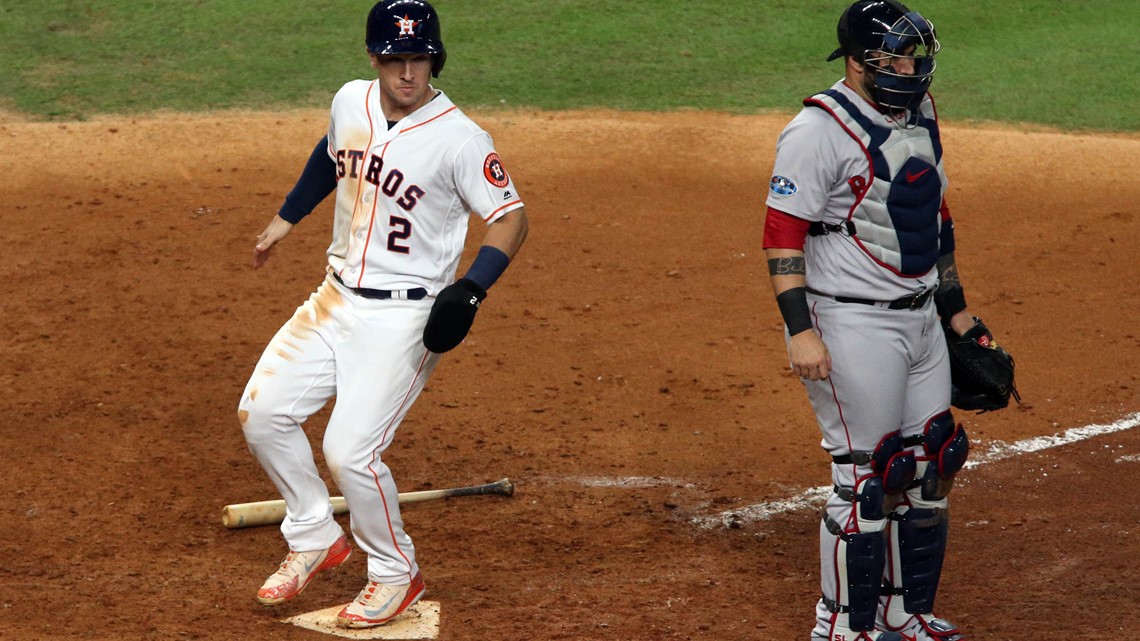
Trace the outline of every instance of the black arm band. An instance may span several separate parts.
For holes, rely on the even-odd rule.
[[[282,219],[295,224],[305,217],[326,197],[337,187],[337,166],[328,155],[328,139],[327,134],[316,146],[294,188],[287,196],[278,214]]]
[[[935,292],[934,297],[937,310],[940,317],[947,320],[956,314],[966,309],[967,305],[964,295],[964,289],[960,286],[956,286]]]
[[[810,313],[806,297],[806,287],[797,287],[779,294],[776,298],[781,314],[788,329],[789,335],[793,336],[804,331],[812,329]]]

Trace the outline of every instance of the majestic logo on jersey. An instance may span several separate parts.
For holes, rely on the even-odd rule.
[[[396,23],[400,30],[399,36],[414,36],[415,34],[414,29],[421,21],[410,19],[406,15],[402,18],[397,18]]]
[[[501,162],[500,157],[495,153],[491,153],[486,158],[484,164],[484,177],[493,185],[500,188],[506,187],[509,182],[509,177]]]
[[[784,177],[776,175],[771,179],[770,190],[777,195],[788,196],[795,194],[798,190],[798,187],[790,180]]]

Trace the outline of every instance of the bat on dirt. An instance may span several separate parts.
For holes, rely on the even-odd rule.
[[[285,519],[286,509],[284,500],[271,500],[266,501],[227,505],[223,508],[222,523],[226,528],[236,529],[280,523]],[[514,486],[507,477],[496,482],[480,485],[434,490],[416,491],[397,494],[401,504],[452,497],[480,495],[494,495],[513,496]],[[331,497],[334,514],[344,514],[349,511],[344,497]]]

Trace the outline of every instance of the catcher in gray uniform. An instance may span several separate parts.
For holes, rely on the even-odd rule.
[[[835,641],[959,641],[966,638],[955,626],[932,614],[948,538],[948,494],[968,455],[968,437],[951,413],[952,377],[947,338],[1002,356],[985,326],[969,313],[955,263],[953,223],[944,196],[947,184],[935,106],[927,91],[934,74],[939,46],[932,23],[895,0],[858,0],[842,14],[838,27],[839,47],[827,60],[844,59],[844,79],[810,99],[780,135],[768,197],[764,239],[773,289],[786,326],[790,366],[803,381],[822,432],[822,445],[832,457],[833,489],[820,526],[821,587],[812,639]],[[1007,388],[996,393],[997,401],[970,386],[967,398],[979,409],[995,409],[1012,389],[1012,358]]]

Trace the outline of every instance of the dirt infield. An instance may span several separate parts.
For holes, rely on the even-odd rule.
[[[514,498],[472,497],[409,505],[403,510],[430,593],[442,606],[441,639],[481,641],[564,639],[806,640],[817,590],[817,512],[803,508],[732,528],[701,528],[692,519],[798,495],[828,481],[827,462],[801,386],[789,373],[761,249],[762,201],[783,116],[595,113],[472,113],[491,133],[528,206],[532,237],[486,303],[467,342],[445,358],[386,456],[404,492],[513,478],[519,487]],[[219,516],[224,504],[275,498],[272,486],[245,446],[235,415],[238,397],[265,343],[321,279],[332,201],[299,226],[262,271],[248,268],[253,239],[272,215],[326,124],[321,113],[177,115],[59,124],[0,121],[0,199],[4,334],[0,339],[4,509],[0,516],[0,639],[319,639],[278,619],[348,601],[364,583],[363,555],[315,582],[296,603],[274,612],[255,605],[253,593],[286,551],[276,527],[226,531]],[[943,131],[962,277],[972,306],[1017,358],[1023,405],[987,416],[962,415],[977,450],[1087,425],[1113,423],[1140,411],[1140,291],[1135,274],[1140,238],[1140,138],[950,127]],[[954,493],[951,547],[938,608],[978,640],[1121,639],[1140,624],[1131,591],[1140,580],[1140,430],[1131,429],[966,470]],[[328,408],[308,423],[317,445]]]

